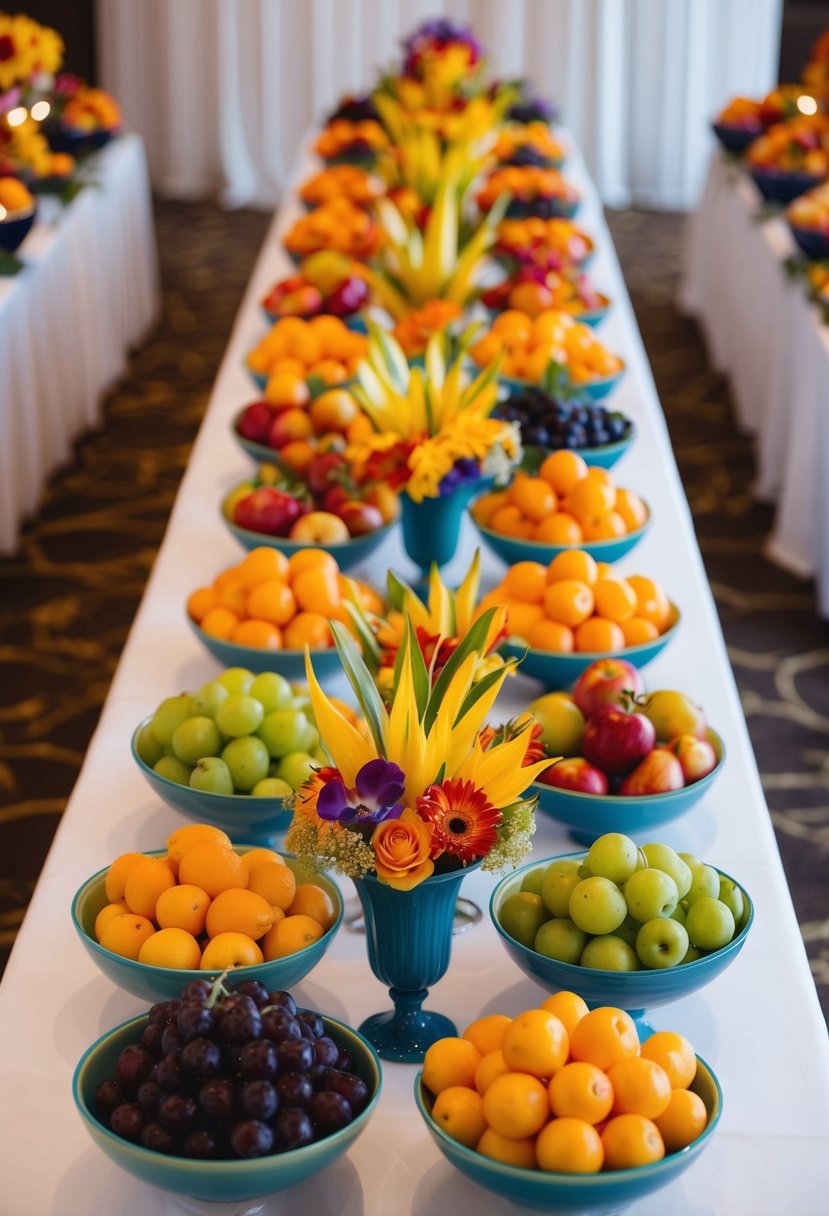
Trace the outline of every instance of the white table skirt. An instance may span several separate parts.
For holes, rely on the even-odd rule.
[[[699,995],[654,1012],[654,1024],[686,1033],[722,1079],[725,1098],[721,1123],[709,1148],[689,1172],[664,1191],[630,1209],[638,1216],[823,1216],[829,1135],[829,1044],[787,888],[724,644],[646,358],[599,201],[576,153],[567,169],[584,194],[582,221],[597,239],[595,284],[614,298],[614,309],[599,333],[628,360],[628,370],[613,400],[636,420],[640,436],[617,468],[619,481],[647,496],[655,517],[650,533],[621,568],[657,575],[684,613],[678,637],[646,672],[650,688],[681,687],[704,706],[729,749],[725,769],[710,793],[688,816],[658,832],[658,837],[715,863],[744,883],[756,902],[756,923],[738,960]],[[68,908],[79,883],[124,850],[156,848],[183,819],[152,796],[129,756],[129,737],[136,723],[172,690],[197,687],[219,669],[186,626],[186,594],[242,555],[218,519],[219,497],[251,467],[228,433],[234,412],[254,395],[241,358],[264,332],[258,300],[288,265],[277,236],[297,214],[292,201],[275,219],[249,286],[154,569],[99,724],[0,986],[0,1175],[2,1216],[159,1216],[179,1210],[170,1197],[122,1173],[91,1143],[72,1106],[69,1085],[75,1063],[93,1038],[142,1009],[142,1002],[114,988],[96,969],[73,934]],[[386,1064],[379,1110],[346,1158],[290,1194],[270,1200],[265,1211],[360,1216],[505,1216],[523,1211],[475,1187],[449,1166],[432,1143],[413,1103],[414,1066]],[[485,1012],[514,1013],[537,1004],[542,991],[509,961],[486,915],[482,923],[455,941],[449,972],[432,990],[427,1004],[463,1026]],[[299,1001],[356,1025],[390,1003],[368,966],[363,939],[341,930],[324,959],[295,990]],[[356,573],[380,582],[389,563],[413,576],[396,534]],[[532,852],[536,860],[573,850],[564,829],[541,816]],[[535,682],[516,675],[495,712],[506,718],[541,690]],[[463,890],[485,908],[494,880],[480,871],[466,880]],[[467,521],[449,579],[457,578],[473,552],[473,530]],[[485,583],[494,586],[500,566],[489,554],[484,559]]]
[[[699,317],[715,365],[730,377],[740,428],[756,437],[757,473],[755,491],[758,499],[777,502],[774,528],[766,549],[768,556],[800,577],[816,577],[820,614],[829,617],[829,496],[825,487],[829,474],[829,328],[806,297],[802,285],[787,280],[782,262],[798,249],[783,219],[756,222],[761,198],[750,179],[715,152],[700,204],[692,217],[682,298],[685,308]]]
[[[128,350],[144,336],[157,314],[159,303],[157,259],[149,186],[143,143],[137,135],[125,135],[103,150],[89,166],[93,182],[64,209],[48,198],[42,200],[39,218],[17,254],[27,265],[17,276],[0,278],[0,553],[16,551],[21,520],[35,509],[47,477],[71,452],[72,441],[82,432],[98,423],[103,395],[124,372]]]

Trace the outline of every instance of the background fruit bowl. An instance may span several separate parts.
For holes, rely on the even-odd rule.
[[[500,881],[492,893],[489,908],[491,919],[509,956],[524,973],[538,982],[548,991],[563,990],[576,992],[592,1007],[611,1005],[624,1009],[640,1023],[640,1037],[645,1037],[651,1028],[641,1021],[644,1011],[681,999],[707,985],[731,964],[744,945],[754,917],[753,903],[745,889],[722,871],[717,872],[740,889],[744,897],[747,910],[742,927],[729,944],[694,961],[663,969],[631,971],[608,971],[562,962],[525,946],[506,932],[500,923],[500,911],[509,896],[520,891],[523,879],[529,871],[541,868],[563,858],[549,858],[525,865]],[[566,855],[583,860],[584,853]]]
[[[415,1101],[431,1136],[448,1161],[479,1186],[503,1196],[514,1203],[565,1216],[573,1216],[577,1213],[619,1212],[635,1201],[657,1191],[670,1183],[688,1168],[707,1146],[720,1118],[722,1106],[722,1091],[716,1076],[704,1060],[697,1056],[697,1074],[690,1087],[704,1102],[708,1115],[708,1125],[698,1138],[685,1148],[669,1155],[658,1162],[635,1168],[588,1175],[549,1173],[507,1165],[481,1155],[448,1136],[432,1117],[432,1099],[423,1085],[421,1072],[415,1078]]]
[[[766,202],[776,202],[787,203],[821,183],[824,179],[823,175],[755,167],[748,169],[751,177]]]
[[[323,550],[335,558],[341,571],[349,569],[359,564],[381,545],[397,521],[384,525],[364,535],[352,537],[348,541],[336,542],[315,541],[313,547]],[[274,536],[244,528],[232,522],[222,511],[221,517],[228,529],[240,544],[249,551],[264,546],[275,549],[288,557],[310,546],[308,540],[292,540],[286,537]]]
[[[86,880],[74,896],[71,907],[72,922],[83,946],[99,970],[118,987],[150,1003],[175,998],[189,981],[212,975],[209,971],[167,968],[134,961],[106,949],[97,942],[94,933],[95,917],[109,901],[105,889],[108,866]],[[236,969],[238,979],[255,979],[261,981],[269,991],[287,990],[304,978],[316,965],[332,943],[343,918],[343,900],[337,884],[325,874],[315,874],[312,881],[325,890],[333,902],[336,918],[331,928],[316,941],[294,954]],[[305,880],[306,874],[294,857],[284,856],[285,864]],[[166,849],[147,853],[147,857],[164,857]],[[249,851],[243,845],[234,850],[241,854]]]
[[[567,826],[571,835],[578,843],[589,844],[607,832],[619,832],[633,836],[647,835],[654,828],[676,819],[688,811],[703,797],[722,770],[725,760],[725,747],[720,736],[709,729],[706,736],[717,754],[717,766],[706,776],[678,790],[646,795],[593,794],[551,786],[538,781],[532,784],[530,792],[538,796],[540,810],[551,818]]]
[[[380,1061],[371,1045],[350,1027],[329,1017],[322,1017],[325,1033],[354,1057],[354,1071],[367,1083],[372,1097],[364,1110],[347,1127],[306,1147],[248,1160],[198,1160],[164,1154],[127,1141],[106,1128],[94,1113],[94,1093],[102,1081],[115,1075],[118,1056],[123,1048],[138,1041],[149,1020],[145,1014],[108,1031],[91,1045],[78,1063],[72,1082],[73,1097],[78,1111],[92,1139],[115,1164],[142,1181],[164,1190],[217,1204],[244,1201],[291,1187],[314,1175],[342,1156],[364,1129],[377,1104],[382,1084]],[[177,994],[186,981],[182,980],[176,990]]]
[[[625,372],[626,366],[623,360],[621,368],[613,374],[588,381],[577,383],[571,382],[571,387],[573,391],[590,398],[593,402],[602,400],[610,395],[617,386]],[[524,390],[532,386],[533,382],[521,379],[499,376],[499,383],[511,391],[519,391]],[[578,322],[584,319],[578,316]]]
[[[607,540],[589,542],[583,541],[576,545],[567,546],[546,544],[542,542],[507,536],[491,529],[478,522],[474,516],[474,502],[469,511],[472,522],[487,547],[508,565],[527,560],[548,564],[560,553],[569,548],[578,548],[588,553],[597,561],[613,563],[631,551],[644,536],[650,526],[651,519],[649,507],[647,520],[641,527],[630,532],[625,536]]]
[[[206,634],[188,615],[188,623],[207,650],[225,667],[244,667],[257,674],[269,671],[277,672],[292,681],[305,680],[305,655],[303,650],[276,650],[242,645]],[[329,649],[311,649],[310,653],[317,677],[321,680],[335,675],[340,669],[339,657],[333,646]]]
[[[29,208],[12,212],[8,212],[6,218],[0,220],[0,248],[10,253],[16,252],[33,226],[36,218],[38,205],[36,199]]]
[[[798,246],[807,257],[812,260],[820,260],[829,258],[829,231],[813,228],[808,228],[789,223],[790,230]]]
[[[711,127],[721,146],[728,152],[737,153],[743,152],[762,132],[762,128],[757,129],[740,125],[716,122],[711,122]]]

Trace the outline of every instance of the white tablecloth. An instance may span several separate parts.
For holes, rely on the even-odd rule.
[[[583,222],[596,237],[595,282],[616,301],[601,336],[628,360],[628,371],[613,400],[636,419],[640,436],[618,468],[620,483],[645,493],[653,509],[654,526],[622,569],[656,574],[684,612],[679,636],[647,672],[649,687],[681,687],[704,706],[729,748],[726,768],[709,795],[688,816],[657,834],[662,840],[710,860],[745,884],[756,902],[756,919],[748,942],[733,966],[701,994],[654,1012],[654,1024],[686,1033],[719,1075],[726,1095],[721,1125],[701,1160],[669,1189],[633,1206],[639,1216],[825,1216],[829,1136],[829,1044],[804,952],[717,619],[649,369],[598,199],[577,155],[568,169],[585,195]],[[156,848],[183,819],[154,798],[129,758],[129,737],[137,721],[173,690],[196,687],[218,670],[186,626],[185,596],[241,555],[217,517],[220,496],[250,468],[228,432],[233,413],[254,395],[241,359],[264,329],[258,302],[274,279],[288,269],[277,235],[297,214],[291,203],[275,220],[250,283],[158,558],[93,741],[0,986],[0,1180],[0,1211],[9,1216],[157,1216],[179,1210],[169,1197],[120,1172],[91,1143],[73,1108],[69,1087],[73,1067],[92,1039],[143,1007],[102,977],[75,938],[67,909],[81,881],[125,850]],[[519,1211],[454,1173],[431,1142],[412,1101],[414,1066],[386,1064],[380,1107],[347,1158],[290,1194],[268,1203],[267,1214],[320,1212],[321,1216],[506,1216]],[[515,1013],[537,1003],[542,991],[508,960],[487,918],[455,942],[449,972],[430,994],[428,1005],[464,1025],[485,1012]],[[296,993],[300,1001],[354,1024],[389,1005],[387,994],[369,971],[363,939],[344,931]],[[408,578],[414,573],[394,534],[359,573],[379,581],[392,562]],[[550,820],[540,820],[535,840],[535,859],[573,851],[567,834]],[[516,675],[498,711],[506,717],[540,691],[535,682]],[[479,872],[465,881],[465,892],[485,907],[494,879]],[[457,578],[474,549],[469,522],[448,578]],[[493,586],[500,566],[487,556],[484,579]]]
[[[157,260],[148,176],[142,140],[136,135],[124,135],[102,151],[88,167],[92,182],[65,209],[49,197],[42,199],[38,220],[16,255],[27,264],[17,276],[0,278],[0,552],[11,553],[17,548],[21,519],[37,507],[44,482],[53,470],[70,456],[73,439],[98,423],[103,395],[124,372],[128,350],[143,337],[156,316],[159,302]]]
[[[761,199],[752,181],[717,153],[712,158],[703,197],[691,220],[683,298],[686,309],[699,316],[714,363],[730,377],[740,428],[756,436],[756,497],[778,503],[773,532],[766,547],[769,557],[798,576],[817,579],[819,610],[829,617],[829,328],[805,295],[802,283],[787,280],[782,262],[798,249],[783,218],[757,223]]]

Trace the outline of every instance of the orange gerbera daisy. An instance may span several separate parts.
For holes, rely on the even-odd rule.
[[[415,802],[418,815],[430,826],[432,833],[431,858],[436,859],[445,853],[466,865],[487,855],[496,842],[498,828],[502,820],[502,812],[491,804],[482,790],[471,781],[458,778],[430,786]]]

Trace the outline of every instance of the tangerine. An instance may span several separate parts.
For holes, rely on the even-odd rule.
[[[566,1062],[568,1053],[568,1035],[563,1023],[553,1014],[541,1009],[531,1009],[520,1014],[505,1031],[501,1049],[507,1065],[512,1069],[528,1073],[536,1077],[550,1077]]]
[[[566,508],[583,526],[587,520],[613,510],[615,499],[615,489],[595,477],[584,477],[576,483],[567,495]]]
[[[509,492],[511,502],[518,507],[522,514],[537,523],[542,521],[556,510],[557,501],[555,493],[550,485],[542,478],[533,477],[522,471],[518,471],[511,485]]]
[[[697,1093],[687,1089],[672,1089],[667,1107],[654,1121],[668,1152],[678,1151],[696,1139],[706,1127],[708,1120],[708,1114],[704,1103]]]
[[[222,640],[228,640],[239,622],[239,618],[225,607],[217,606],[208,611],[199,623],[202,630],[209,636]]]
[[[296,888],[294,897],[287,911],[288,916],[302,915],[307,916],[314,920],[327,932],[335,923],[336,915],[334,904],[329,893],[319,886],[311,883],[300,883]]]
[[[613,1115],[628,1113],[638,1114],[650,1119],[655,1119],[667,1109],[671,1094],[671,1085],[667,1075],[657,1062],[642,1057],[634,1057],[619,1061],[610,1067],[608,1074],[614,1092]]]
[[[483,1114],[489,1127],[501,1135],[513,1139],[523,1139],[536,1135],[549,1119],[550,1108],[546,1088],[536,1076],[512,1071],[493,1079],[482,1098]]]
[[[226,845],[212,840],[204,840],[187,849],[179,864],[179,878],[182,883],[190,884],[200,887],[213,899],[226,890],[233,888],[246,888],[249,880],[248,873],[239,855]]]
[[[483,1102],[481,1096],[476,1090],[463,1086],[451,1086],[440,1093],[436,1099],[432,1109],[432,1119],[451,1137],[469,1148],[474,1148],[485,1131],[487,1126],[483,1111]]]
[[[260,546],[250,551],[242,562],[239,568],[239,579],[245,592],[249,592],[260,583],[270,580],[285,580],[288,575],[288,559],[278,550],[264,546]]]
[[[473,1043],[483,1057],[500,1049],[504,1033],[507,1028],[511,1023],[513,1019],[501,1014],[493,1014],[479,1018],[468,1026],[464,1031],[462,1037]]]
[[[578,1118],[564,1116],[551,1121],[543,1128],[536,1141],[536,1160],[539,1169],[546,1172],[576,1174],[593,1174],[599,1172],[604,1164],[605,1154],[602,1140],[595,1128],[588,1122]]]
[[[496,1078],[510,1071],[504,1059],[503,1054],[500,1049],[485,1054],[475,1071],[474,1077],[475,1087],[479,1094],[484,1095],[488,1088]]]
[[[127,913],[111,917],[104,926],[99,941],[102,947],[122,957],[137,961],[143,943],[156,931],[151,919],[131,913]]]
[[[546,582],[550,584],[567,579],[574,579],[594,587],[598,577],[597,563],[590,554],[582,550],[574,550],[557,554],[547,567]]]
[[[254,847],[241,854],[242,864],[247,871],[249,876],[254,869],[263,864],[272,863],[284,865],[284,862],[280,854],[270,849],[263,847]]]
[[[508,634],[526,639],[528,633],[535,624],[543,620],[543,610],[541,605],[512,601],[507,604],[508,609],[506,626]]]
[[[659,636],[659,631],[653,623],[640,617],[634,616],[620,623],[626,647],[641,645],[656,640]]]
[[[588,1062],[605,1071],[618,1061],[636,1056],[639,1050],[639,1042],[635,1024],[628,1013],[615,1007],[603,1006],[590,1011],[578,1021],[570,1040],[570,1051],[572,1059]]]
[[[336,574],[327,569],[307,569],[293,576],[292,590],[300,609],[331,616],[341,607],[341,597]]]
[[[614,1089],[606,1073],[594,1065],[586,1062],[574,1061],[563,1066],[550,1080],[548,1089],[551,1109],[554,1115],[578,1118],[592,1124],[599,1123],[610,1114],[614,1101]]]
[[[570,1037],[576,1025],[589,1010],[588,1006],[581,996],[573,992],[561,990],[546,998],[541,1004],[541,1008],[556,1015],[562,1022]]]
[[[210,904],[206,916],[206,932],[211,939],[225,932],[241,933],[254,940],[264,937],[274,923],[274,916],[269,902],[261,896],[250,890],[233,888],[225,890],[216,896]]]
[[[146,859],[146,855],[138,852],[129,852],[119,856],[110,864],[105,881],[106,896],[110,903],[115,903],[123,901],[126,881],[130,873],[135,867]]]
[[[489,527],[494,531],[500,534],[521,539],[529,539],[532,535],[535,527],[532,521],[525,518],[516,504],[509,503],[496,509],[489,521]]]
[[[210,903],[210,898],[204,890],[192,884],[179,884],[163,892],[156,903],[155,919],[161,929],[174,928],[183,930],[197,939],[204,931],[205,921]]]
[[[267,620],[249,619],[240,621],[231,633],[230,640],[235,644],[272,651],[282,649],[282,636],[278,627]]]
[[[317,941],[323,936],[324,930],[316,921],[306,915],[292,915],[275,922],[264,938],[262,944],[265,959],[269,961],[291,955],[300,951]]]
[[[627,528],[621,515],[614,510],[586,519],[582,524],[583,537],[586,542],[593,542],[621,538],[627,534]]]
[[[127,877],[124,889],[124,900],[131,912],[149,919],[154,919],[156,905],[161,894],[176,884],[176,877],[168,864],[160,858],[145,857],[140,864],[131,869]]]
[[[582,544],[584,538],[581,526],[573,517],[562,511],[557,511],[535,527],[532,536],[535,541],[558,546],[577,546]]]
[[[187,598],[186,607],[188,614],[196,623],[200,623],[211,609],[216,607],[218,602],[215,590],[211,587],[204,587],[196,590]]]
[[[694,1081],[697,1069],[697,1059],[691,1043],[680,1033],[668,1031],[658,1031],[647,1038],[642,1045],[641,1052],[642,1056],[659,1064],[667,1074],[672,1089],[685,1089]]]
[[[625,579],[616,577],[604,577],[596,581],[594,590],[596,613],[601,616],[620,624],[634,615],[637,603],[637,598],[633,589]]]
[[[665,1154],[665,1146],[658,1128],[651,1120],[636,1114],[622,1114],[611,1119],[603,1129],[601,1136],[605,1157],[605,1164],[608,1169],[626,1169],[653,1163],[662,1159]]]
[[[218,605],[230,611],[238,618],[243,619],[246,614],[246,595],[240,579],[236,578],[225,582],[217,594]]]
[[[670,604],[666,595],[661,587],[655,580],[643,576],[631,575],[627,580],[637,597],[637,606],[635,615],[651,622],[656,626],[661,634],[668,624],[670,614]]]
[[[594,594],[589,585],[576,579],[561,579],[547,586],[544,596],[544,609],[549,619],[574,629],[590,617],[594,608]]]
[[[240,933],[228,932],[217,935],[204,946],[199,969],[218,972],[262,963],[264,959],[263,953],[256,942]]]
[[[620,626],[616,623],[605,618],[596,616],[585,621],[576,629],[575,638],[576,650],[580,652],[593,653],[612,653],[624,649],[624,635]]]
[[[219,828],[205,824],[194,823],[185,825],[177,829],[167,838],[166,844],[169,861],[179,868],[183,855],[196,844],[209,841],[231,848],[231,842],[229,836]]]
[[[536,1162],[535,1151],[535,1143],[532,1138],[520,1139],[508,1138],[488,1127],[483,1134],[476,1147],[477,1153],[504,1164],[518,1167],[531,1169],[535,1167]]]
[[[501,586],[509,601],[516,600],[532,604],[541,604],[546,588],[546,569],[541,563],[530,561],[522,561],[510,566],[502,582]]]
[[[307,570],[326,570],[335,576],[340,572],[335,558],[324,550],[312,548],[304,548],[293,553],[288,560],[289,580],[292,583],[296,576]]]
[[[463,1038],[453,1036],[443,1038],[432,1044],[425,1053],[422,1072],[423,1084],[436,1096],[449,1087],[456,1086],[474,1087],[476,1070],[482,1059],[481,1054],[472,1042]]]
[[[568,496],[579,481],[587,476],[588,466],[582,457],[576,453],[565,449],[561,449],[552,453],[546,457],[539,469],[539,476],[549,483],[558,496]]]
[[[268,861],[249,868],[249,889],[265,899],[270,905],[278,907],[285,912],[290,908],[296,891],[296,880],[293,872],[285,864]]]
[[[102,931],[105,926],[113,917],[130,913],[127,904],[121,901],[106,904],[97,915],[94,924],[94,935],[96,940],[100,941]]]
[[[328,619],[319,613],[311,611],[304,611],[297,614],[292,621],[288,623],[283,632],[283,645],[286,650],[304,650],[306,643],[311,650],[320,649],[329,649],[333,647],[333,642]]]
[[[533,649],[553,651],[560,653],[572,653],[575,648],[575,638],[572,630],[564,625],[546,619],[538,621],[531,626],[526,635],[526,640]]]
[[[201,951],[195,937],[183,929],[174,927],[166,927],[159,930],[146,939],[139,952],[137,962],[152,966],[171,969],[198,969],[201,958]]]
[[[257,583],[248,594],[246,603],[248,616],[277,625],[285,625],[295,614],[297,609],[295,597],[291,589],[282,578],[268,578]]]
[[[616,500],[614,508],[624,521],[627,531],[632,532],[642,527],[647,520],[648,512],[644,502],[638,495],[629,490],[617,489]]]

